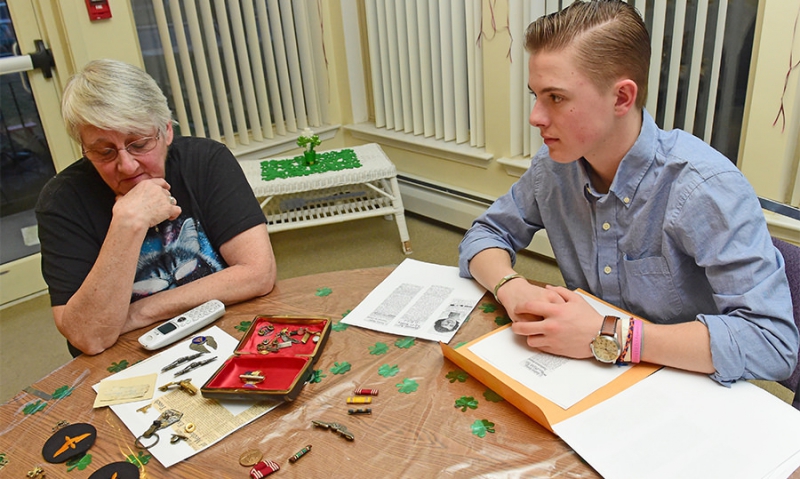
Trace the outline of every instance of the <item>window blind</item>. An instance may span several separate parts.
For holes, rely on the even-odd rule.
[[[375,122],[376,127],[458,143],[468,143],[476,147],[484,147],[484,127],[482,54],[477,40],[481,18],[481,0],[365,0],[365,8]]]
[[[152,5],[175,115],[183,135],[209,137],[224,142],[232,151],[243,145],[252,146],[295,133],[307,127],[317,127],[329,123],[328,110],[327,68],[323,43],[321,5],[318,1],[290,0],[153,0]]]

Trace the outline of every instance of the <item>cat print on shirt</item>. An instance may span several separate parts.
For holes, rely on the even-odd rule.
[[[214,250],[200,223],[193,218],[180,217],[173,221],[168,221],[155,228],[149,230],[140,252],[132,295],[132,302],[161,291],[174,288],[221,270],[226,266],[223,260]]]

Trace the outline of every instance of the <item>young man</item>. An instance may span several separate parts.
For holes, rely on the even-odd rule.
[[[540,130],[545,144],[533,158],[530,169],[474,223],[460,245],[460,274],[472,277],[494,293],[513,319],[513,332],[527,336],[527,344],[542,351],[574,358],[596,358],[605,362],[639,360],[708,374],[721,384],[752,378],[779,380],[790,376],[797,362],[798,340],[783,260],[772,244],[756,194],[741,173],[728,159],[684,131],[661,131],[644,109],[651,43],[643,21],[632,5],[615,1],[577,2],[560,12],[533,21],[526,33],[526,48],[529,53],[529,89],[536,99],[529,123]],[[545,228],[568,288],[533,286],[512,270],[516,252],[528,245],[534,233]],[[573,289],[581,288],[652,323],[600,316]]]
[[[42,252],[42,270],[48,284],[55,324],[68,341],[72,354],[96,354],[112,346],[120,335],[175,316],[213,298],[231,304],[271,292],[277,271],[264,216],[235,158],[225,146],[211,140],[175,136],[167,101],[155,81],[144,71],[113,59],[92,61],[67,84],[61,110],[70,135],[81,144],[84,156],[52,179],[42,191],[36,209]]]

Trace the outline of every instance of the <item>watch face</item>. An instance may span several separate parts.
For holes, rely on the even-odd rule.
[[[616,361],[620,354],[620,347],[616,340],[612,337],[601,335],[592,340],[591,348],[594,355],[597,360],[606,363],[612,363]]]

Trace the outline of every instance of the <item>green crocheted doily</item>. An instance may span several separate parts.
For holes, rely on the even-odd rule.
[[[320,153],[316,153],[315,163],[307,166],[304,155],[299,155],[289,159],[273,160],[262,161],[261,165],[262,181],[269,181],[278,178],[285,178],[305,176],[332,171],[337,171],[357,168],[361,167],[361,163],[357,158],[356,153],[351,149],[344,149],[340,150],[330,151]]]

